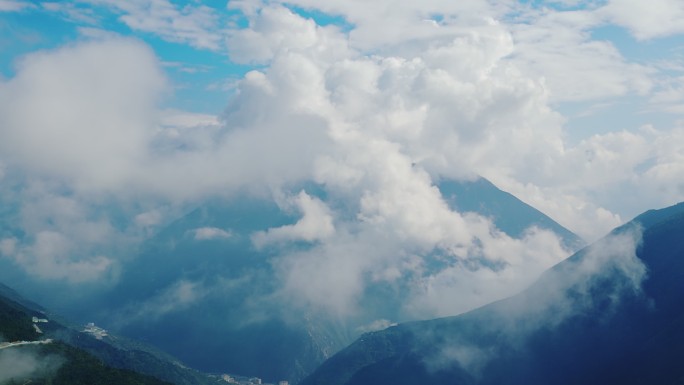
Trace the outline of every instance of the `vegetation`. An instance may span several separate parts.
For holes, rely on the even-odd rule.
[[[57,360],[63,362],[53,371],[42,370],[27,378],[16,379],[10,380],[8,384],[24,384],[30,380],[30,384],[47,385],[160,385],[167,383],[145,375],[122,369],[111,368],[98,359],[82,350],[77,349],[60,342],[34,347],[18,347],[14,349],[31,350],[40,358]]]
[[[31,323],[31,316],[21,310],[21,306],[13,302],[0,297],[0,338],[4,339],[6,341],[31,340],[35,338],[36,333]]]
[[[128,370],[112,368],[99,359],[84,351],[59,342],[55,342],[51,344],[40,345],[16,346],[2,350],[0,354],[13,350],[36,358],[38,363],[53,362],[54,364],[18,378],[5,379],[5,384],[67,385],[146,385],[169,384],[154,378],[139,374]],[[34,312],[5,297],[0,297],[0,333],[5,341],[32,341],[41,339],[32,326],[32,319]]]

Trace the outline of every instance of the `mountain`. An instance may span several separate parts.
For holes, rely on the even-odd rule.
[[[96,312],[92,312],[98,323],[110,324],[125,335],[148,342],[177,357],[192,367],[208,372],[231,373],[262,377],[269,381],[298,380],[331,354],[350,342],[350,337],[338,335],[336,330],[323,326],[313,315],[303,315],[295,320],[289,319],[268,298],[276,288],[275,273],[270,262],[271,252],[258,250],[252,244],[251,236],[254,232],[295,222],[296,216],[283,212],[275,203],[253,198],[245,197],[231,203],[212,202],[195,210],[164,229],[141,247],[140,253],[122,275],[115,291],[107,298],[94,301],[108,304],[98,319]],[[202,237],[201,229],[226,231],[214,237]],[[118,309],[113,318],[111,309]]]
[[[41,384],[174,384],[214,384],[218,382],[218,377],[209,376],[184,367],[173,361],[161,358],[147,350],[143,345],[114,336],[99,338],[72,327],[40,306],[24,298],[11,288],[0,283],[0,384],[13,383],[20,380],[24,383]],[[33,343],[8,346],[9,342],[24,341]]]
[[[71,385],[88,384],[115,384],[160,385],[169,383],[131,371],[103,365],[103,362],[83,350],[75,348],[58,340],[49,339],[55,326],[44,327],[47,323],[39,323],[46,331],[35,328],[32,317],[45,317],[42,313],[36,312],[4,296],[0,296],[0,335],[7,342],[0,342],[0,384],[67,384]]]
[[[684,349],[684,202],[672,207],[646,212],[601,240],[577,253],[548,271],[532,286],[520,294],[455,317],[403,324],[365,335],[324,363],[299,385],[469,384],[684,384],[684,366],[680,364]]]
[[[471,181],[440,180],[436,185],[451,209],[461,212],[474,212],[492,219],[497,228],[514,238],[520,238],[530,226],[536,226],[543,229],[551,230],[561,238],[566,248],[570,250],[577,250],[586,245],[584,241],[578,236],[535,208],[523,202],[510,193],[501,190],[485,178],[478,178]]]
[[[272,297],[279,284],[272,262],[277,253],[305,249],[306,244],[283,245],[276,250],[256,248],[251,239],[255,232],[294,223],[298,220],[297,214],[284,211],[274,202],[253,197],[240,197],[229,201],[216,200],[196,209],[168,226],[144,244],[122,273],[117,287],[105,297],[95,298],[77,318],[89,317],[124,335],[150,343],[202,371],[235,373],[260,377],[273,382],[283,380],[298,381],[333,354],[354,340],[359,334],[358,327],[379,319],[400,320],[399,310],[402,304],[402,295],[371,287],[364,300],[364,308],[369,313],[360,315],[357,323],[343,323],[312,314],[285,309]],[[437,185],[448,204],[454,209],[477,212],[490,218],[505,232],[519,238],[528,227],[535,226],[554,231],[570,247],[578,247],[582,240],[538,211],[483,179],[473,181],[442,181]],[[308,194],[326,200],[324,188],[314,185],[304,187]]]

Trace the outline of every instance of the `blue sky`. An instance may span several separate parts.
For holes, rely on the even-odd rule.
[[[130,37],[143,41],[152,48],[164,67],[164,72],[172,82],[173,91],[164,101],[164,105],[171,108],[206,114],[219,114],[225,107],[232,94],[234,84],[247,72],[259,66],[232,62],[228,47],[213,48],[199,47],[191,41],[182,41],[165,32],[160,33],[133,27],[121,19],[127,13],[113,4],[117,2],[78,1],[48,2],[22,0],[4,2],[0,16],[0,48],[0,72],[6,79],[13,76],[16,61],[28,53],[74,44],[87,38],[88,32],[99,31]],[[627,129],[652,122],[662,125],[670,125],[678,119],[677,114],[647,111],[643,106],[649,99],[620,94],[618,99],[611,99],[612,107],[604,107],[605,103],[599,100],[581,101],[574,103],[561,103],[556,106],[569,120],[567,126],[570,137],[576,141],[593,132],[601,133],[612,130],[616,123]],[[628,27],[607,23],[602,23],[586,30],[593,40],[609,42],[627,61],[647,65],[659,62],[679,62],[684,54],[681,35],[675,34],[640,40],[631,34]],[[248,27],[248,20],[239,10],[231,9],[222,1],[170,1],[168,5],[188,14],[196,7],[206,6],[216,19],[218,28],[235,29]],[[321,25],[335,25],[348,32],[355,26],[340,13],[328,13],[310,6],[286,4],[292,11]],[[532,5],[532,9],[558,11],[596,9],[596,3],[535,1],[519,3]],[[211,26],[206,26],[205,34],[219,33]],[[663,71],[674,76],[679,72]],[[436,12],[438,18],[443,16]]]
[[[222,85],[241,76],[251,68],[233,63],[225,53],[204,49],[198,49],[191,46],[167,41],[151,33],[139,33],[118,21],[118,15],[105,8],[89,6],[88,4],[74,3],[74,11],[87,14],[91,19],[82,21],[74,20],[64,13],[47,10],[38,2],[25,1],[32,5],[18,12],[3,12],[0,27],[3,31],[1,66],[3,77],[11,77],[14,72],[14,62],[23,55],[39,50],[52,49],[77,42],[83,38],[83,33],[78,28],[92,28],[138,39],[152,47],[164,66],[166,74],[173,82],[174,92],[166,102],[169,107],[186,109],[196,112],[218,114],[226,106],[228,97]],[[227,18],[230,13],[220,7],[217,12],[223,11]]]
[[[482,175],[590,241],[646,210],[684,201],[684,3],[678,0],[535,1],[493,0],[458,2],[450,0],[396,1],[298,0],[171,1],[167,0],[78,0],[57,2],[0,0],[0,202],[16,208],[16,232],[0,235],[0,254],[35,278],[79,283],[95,281],[121,265],[122,243],[132,247],[185,212],[215,198],[232,199],[241,194],[255,194],[301,216],[291,227],[265,232],[259,243],[313,242],[332,264],[341,245],[354,244],[359,252],[371,250],[379,236],[418,253],[436,249],[459,252],[484,245],[495,261],[495,250],[522,250],[510,257],[511,277],[526,283],[533,275],[519,274],[530,260],[540,262],[528,270],[538,272],[567,255],[552,236],[534,231],[528,239],[507,239],[485,219],[451,211],[433,187],[440,179],[467,179]],[[389,265],[402,273],[407,261],[375,260],[377,267],[360,258],[350,269],[353,283]],[[485,289],[489,281],[450,270],[435,292],[449,293],[452,273]],[[348,305],[354,284],[339,288],[339,306]],[[320,196],[299,189],[309,183],[326,191]],[[231,229],[213,229],[206,234],[229,234]]]
[[[164,103],[170,108],[181,109],[199,113],[219,114],[227,104],[231,94],[231,86],[248,71],[259,66],[234,63],[225,51],[196,47],[191,44],[179,43],[168,37],[161,37],[153,32],[138,31],[119,20],[121,13],[93,2],[45,2],[27,0],[7,3],[6,8],[17,10],[2,12],[0,19],[0,30],[3,36],[0,45],[3,49],[0,55],[0,67],[2,75],[7,78],[14,75],[14,62],[25,54],[40,50],[51,49],[83,40],[86,33],[81,28],[91,28],[141,40],[150,46],[161,61],[167,75],[173,83],[174,91]],[[247,27],[247,21],[238,11],[228,9],[224,2],[208,1],[204,2],[189,2],[191,6],[200,3],[210,8],[218,20],[234,28]],[[322,25],[332,24],[348,29],[344,18],[338,15],[328,15],[317,10],[291,6],[293,11]],[[185,6],[184,2],[174,1],[168,3],[179,8]],[[48,7],[48,3],[55,5],[55,9]]]

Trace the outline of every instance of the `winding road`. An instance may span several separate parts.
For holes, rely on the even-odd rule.
[[[0,343],[0,350],[12,347],[24,345],[32,345],[45,344],[49,344],[53,342],[53,340],[51,339],[45,339],[47,340],[33,341],[28,341],[8,342]]]

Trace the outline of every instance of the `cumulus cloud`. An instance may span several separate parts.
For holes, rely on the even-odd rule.
[[[165,84],[154,55],[147,47],[135,41],[117,39],[104,42],[94,42],[65,47],[55,51],[33,53],[17,63],[17,75],[8,81],[0,84],[0,102],[3,106],[0,121],[0,133],[3,138],[0,148],[4,159],[8,162],[24,166],[29,170],[53,176],[67,178],[73,183],[87,186],[121,186],[125,181],[128,172],[143,160],[146,144],[153,132],[154,120],[150,114]]]
[[[227,52],[235,62],[260,64],[234,83],[233,98],[219,118],[157,108],[166,85],[159,60],[142,43],[109,36],[27,56],[17,64],[16,76],[0,84],[0,157],[8,169],[18,170],[51,187],[18,198],[28,237],[4,242],[5,253],[37,276],[70,278],[66,268],[106,275],[116,264],[106,247],[142,229],[160,227],[171,214],[220,194],[228,197],[241,191],[278,201],[282,209],[302,214],[296,223],[252,233],[257,248],[307,242],[304,248],[288,247],[271,262],[280,288],[277,294],[297,305],[343,316],[356,313],[371,289],[394,290],[406,283],[411,291],[398,293],[408,299],[398,316],[409,318],[458,313],[521,290],[543,270],[568,255],[553,234],[533,228],[520,240],[505,236],[488,219],[451,210],[434,184],[441,179],[484,176],[588,238],[596,238],[625,219],[620,214],[638,198],[654,207],[682,198],[680,130],[640,131],[626,130],[592,136],[576,143],[567,142],[563,116],[554,109],[555,103],[642,94],[652,91],[650,66],[631,63],[610,43],[593,41],[590,31],[607,20],[601,8],[576,11],[541,10],[504,2],[375,2],[363,5],[346,1],[315,2],[302,0],[287,3],[250,1],[232,2],[229,6],[241,11],[247,25],[226,31]],[[135,30],[157,34],[167,40],[213,50],[220,49],[213,9],[189,4],[183,11],[165,0],[153,3],[93,1],[120,12],[120,20]],[[39,215],[40,208],[56,209],[40,202],[75,202],[94,208],[67,221]],[[323,26],[287,7],[292,5],[342,17],[347,26]],[[229,230],[211,227],[194,229],[195,238],[226,237]],[[119,224],[104,214],[109,206],[119,207],[130,223]],[[326,193],[318,196],[300,186],[312,182]],[[59,274],[32,267],[39,261]],[[45,243],[59,246],[48,252]],[[53,217],[69,218],[68,212]]]
[[[16,248],[17,241],[14,237],[1,240],[3,256],[10,258],[29,273],[44,279],[63,279],[73,283],[91,282],[102,278],[104,274],[111,270],[113,261],[105,256],[96,256],[81,260],[73,258],[70,254],[75,247],[72,242],[59,233],[44,231],[36,234],[34,243],[21,248]]]
[[[11,194],[12,183],[3,190],[3,203],[12,209],[8,211],[2,231],[1,251],[3,256],[32,275],[46,280],[62,280],[72,283],[84,283],[88,282],[111,283],[116,277],[119,264],[115,258],[124,254],[124,250],[132,246],[133,234],[126,234],[127,230],[118,228],[110,216],[113,212],[99,207],[87,198],[58,194],[54,189],[54,184],[28,183],[22,186],[21,194]]]
[[[681,148],[676,144],[682,135],[682,127],[676,127],[666,130],[658,130],[651,126],[645,126],[636,131],[620,131],[594,135],[585,139],[548,163],[548,171],[531,175],[527,183],[521,183],[522,178],[491,178],[503,189],[525,198],[527,202],[545,212],[554,213],[554,217],[562,224],[572,229],[589,241],[596,239],[614,227],[635,216],[648,207],[660,207],[678,202],[684,197],[684,190],[677,180],[683,174],[679,163]]]
[[[498,231],[486,220],[475,215],[462,216],[442,206],[441,198],[437,194],[434,198],[437,207],[418,206],[419,214],[406,210],[406,217],[396,215],[395,211],[380,214],[376,212],[366,220],[359,223],[346,223],[338,234],[310,250],[285,255],[276,265],[283,280],[282,296],[295,305],[343,317],[359,315],[363,302],[375,288],[386,287],[394,298],[401,298],[396,315],[402,319],[426,318],[460,313],[515,293],[530,284],[541,272],[564,258],[567,254],[554,234],[533,229],[524,239],[515,240]],[[386,205],[391,205],[391,198],[381,201]],[[408,201],[398,201],[397,208]]]
[[[239,63],[268,63],[278,54],[284,52],[316,50],[319,56],[325,50],[325,55],[334,58],[344,58],[348,53],[344,48],[346,44],[346,40],[336,27],[320,27],[312,20],[303,18],[283,7],[264,7],[258,11],[258,16],[252,18],[250,28],[233,30],[229,34],[227,38],[227,46],[231,59]]]
[[[273,228],[255,233],[252,237],[253,243],[259,248],[263,247],[269,244],[287,241],[296,241],[300,240],[310,242],[324,239],[333,235],[335,231],[333,222],[333,218],[328,207],[319,198],[309,196],[305,191],[301,191],[298,195],[290,200],[290,204],[295,205],[302,214],[302,218],[294,224]]]
[[[412,278],[420,289],[411,293],[415,298],[404,311],[416,314],[444,315],[458,313],[524,288],[535,276],[567,255],[553,235],[532,229],[523,240],[507,239],[482,218],[465,216],[448,210],[432,182],[440,177],[466,177],[481,174],[526,198],[592,240],[624,221],[614,210],[621,213],[628,204],[609,199],[627,186],[634,187],[644,180],[638,172],[656,150],[645,133],[621,132],[598,135],[572,145],[564,141],[563,118],[549,107],[554,101],[595,99],[650,91],[649,68],[627,62],[613,45],[592,41],[588,30],[604,23],[599,15],[586,11],[563,14],[529,12],[530,27],[474,17],[465,21],[444,17],[437,24],[445,27],[427,43],[416,36],[396,41],[371,55],[363,53],[370,48],[354,40],[363,27],[358,8],[332,3],[320,6],[300,1],[299,5],[319,8],[355,23],[348,44],[342,39],[327,40],[350,53],[346,59],[331,61],[324,48],[313,50],[309,47],[328,44],[312,37],[317,27],[284,7],[274,7],[249,14],[255,25],[279,14],[278,23],[292,22],[292,31],[308,31],[287,48],[255,55],[252,60],[271,63],[267,69],[250,75],[237,89],[257,82],[264,95],[273,96],[291,84],[284,74],[299,78],[300,68],[306,68],[310,78],[289,91],[288,108],[262,103],[247,110],[287,115],[295,111],[320,116],[332,142],[324,153],[314,153],[316,179],[357,214],[353,221],[336,221],[336,235],[309,250],[287,254],[276,264],[283,279],[283,292],[308,305],[320,305],[334,314],[353,312],[365,290],[373,282]],[[530,63],[564,63],[563,55],[574,55],[578,63],[604,63],[585,69],[572,65],[559,69],[535,67]],[[275,32],[263,27],[246,30],[243,43],[261,45]],[[421,263],[432,252],[450,262],[445,269],[423,273]],[[539,37],[549,35],[551,25],[566,28],[549,42]],[[417,16],[413,13],[388,20],[405,22]],[[233,123],[238,111],[228,109],[226,123]],[[240,123],[249,125],[250,119],[240,113]],[[540,75],[559,76],[546,81]],[[567,44],[581,49],[568,51]]]
[[[478,2],[455,2],[439,0],[424,1],[419,3],[409,2],[397,4],[387,0],[375,1],[371,3],[358,3],[334,0],[325,2],[325,4],[310,0],[297,0],[284,2],[307,9],[318,9],[328,14],[341,16],[354,27],[350,32],[349,37],[353,45],[364,51],[383,51],[385,46],[391,50],[402,49],[415,51],[435,40],[447,39],[456,32],[462,32],[466,29],[476,28],[484,21],[488,23],[503,15],[509,9],[505,2],[482,1]]]

